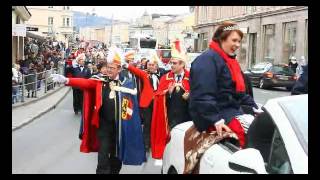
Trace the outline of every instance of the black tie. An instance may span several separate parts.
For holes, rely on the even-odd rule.
[[[179,75],[181,74],[177,75],[177,79],[178,77],[177,82],[180,82],[181,75]]]

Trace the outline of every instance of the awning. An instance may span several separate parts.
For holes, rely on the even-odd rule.
[[[33,32],[31,32],[27,31],[26,34],[27,37],[33,38],[41,41],[45,41],[46,39],[46,38]]]

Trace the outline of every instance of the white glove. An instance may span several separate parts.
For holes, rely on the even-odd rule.
[[[128,68],[129,64],[127,62],[123,61],[121,61],[121,67],[126,68]]]
[[[254,106],[253,109],[254,113],[258,113],[257,114],[264,112],[261,108],[260,106],[257,110]]]
[[[50,78],[51,77],[53,81],[54,82],[63,83],[67,84],[69,80],[69,79],[63,76],[64,75],[56,74],[51,74]]]

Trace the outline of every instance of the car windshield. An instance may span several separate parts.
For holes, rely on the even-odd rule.
[[[288,75],[293,75],[294,73],[291,68],[290,68],[286,66],[273,66],[272,71],[275,73],[283,74]]]
[[[259,64],[255,65],[252,69],[254,71],[261,71],[265,70],[265,69],[267,66],[267,64]]]
[[[140,43],[140,47],[143,48],[149,48],[154,49],[156,45],[156,40],[153,39],[141,38]]]
[[[306,95],[301,95],[299,96],[294,97],[298,99],[294,100],[285,100],[279,101],[279,104],[282,108],[286,114],[298,138],[300,143],[305,151],[308,155],[308,96]]]
[[[171,51],[163,51],[162,56],[164,58],[171,58]]]

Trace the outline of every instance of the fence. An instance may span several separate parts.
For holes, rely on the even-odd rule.
[[[52,91],[56,90],[56,86],[57,87],[63,86],[61,84],[53,82],[51,77],[49,76],[54,73],[64,75],[64,67],[57,67],[59,68],[55,68],[41,72],[37,73],[35,72],[31,72],[27,75],[22,74],[21,81],[16,85],[12,85],[12,104],[21,102],[22,103],[23,103],[30,98],[38,98],[47,95],[48,91]]]

